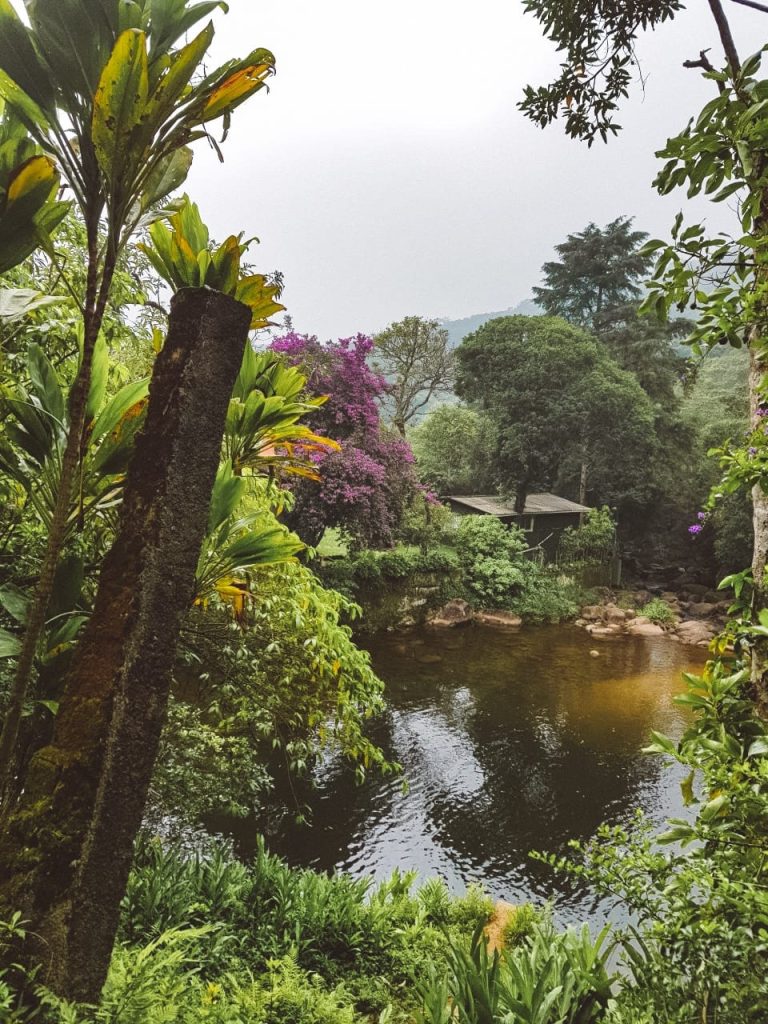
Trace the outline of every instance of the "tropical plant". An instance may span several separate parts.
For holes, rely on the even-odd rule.
[[[8,392],[2,401],[5,416],[3,444],[0,448],[0,469],[21,486],[40,523],[46,530],[50,529],[58,495],[62,462],[69,426],[68,389],[41,347],[34,342],[28,347],[27,366],[30,382],[30,392],[20,386]],[[81,456],[82,470],[77,494],[71,495],[65,540],[75,531],[82,531],[93,517],[107,515],[119,502],[134,437],[144,420],[148,380],[138,380],[123,387],[111,399],[105,400],[110,357],[103,338],[96,345]]]
[[[640,609],[640,614],[649,619],[652,623],[660,625],[671,625],[676,621],[674,612],[670,606],[661,598],[653,598]]]
[[[191,4],[186,0],[139,0],[126,5],[119,0],[31,0],[27,4],[28,26],[22,21],[9,0],[0,0],[0,97],[45,154],[45,167],[38,162],[47,200],[57,170],[70,190],[84,221],[87,239],[86,287],[78,299],[82,312],[82,356],[70,398],[69,427],[62,457],[58,492],[35,595],[31,605],[0,743],[0,789],[6,794],[12,774],[13,752],[35,653],[64,540],[86,415],[94,354],[119,257],[136,228],[156,219],[164,201],[184,181],[192,159],[188,144],[208,134],[208,125],[223,119],[226,132],[233,109],[264,86],[275,65],[270,52],[256,49],[245,60],[232,60],[209,74],[200,70],[214,34],[211,23],[187,44],[177,42],[202,19],[223,5],[219,0]],[[30,173],[27,169],[6,195],[6,208]],[[36,203],[44,197],[42,184],[29,193]]]

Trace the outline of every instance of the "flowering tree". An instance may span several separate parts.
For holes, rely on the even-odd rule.
[[[315,337],[292,332],[273,341],[273,349],[284,354],[290,363],[302,366],[308,375],[309,386],[315,393],[327,395],[328,401],[313,415],[311,425],[316,432],[342,443],[340,451],[319,452],[314,457],[322,472],[320,482],[305,479],[292,486],[296,504],[288,515],[289,524],[308,544],[316,545],[327,527],[341,528],[355,547],[385,547],[391,545],[404,510],[419,489],[412,453],[407,441],[381,427],[378,400],[387,393],[388,385],[384,377],[370,368],[367,361],[373,347],[373,339],[361,334],[324,345]]]

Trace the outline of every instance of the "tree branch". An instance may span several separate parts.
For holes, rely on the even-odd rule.
[[[731,72],[734,77],[739,73],[741,65],[729,24],[720,0],[708,0],[711,11],[715,20],[723,47]]]
[[[762,3],[757,2],[757,0],[732,0],[732,2],[755,9],[763,13],[768,13],[768,6]]]

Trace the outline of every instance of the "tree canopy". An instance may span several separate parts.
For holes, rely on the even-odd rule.
[[[511,316],[490,321],[466,338],[457,351],[457,391],[462,398],[475,403],[491,417],[497,430],[496,465],[503,490],[515,494],[519,509],[531,489],[566,489],[577,496],[577,482],[583,466],[590,468],[589,496],[594,502],[611,503],[622,497],[637,501],[646,489],[646,467],[654,449],[653,408],[633,375],[621,369],[595,339],[559,318]]]
[[[429,320],[416,316],[410,316],[392,324],[374,337],[373,364],[376,370],[386,378],[389,386],[384,407],[391,408],[392,423],[401,435],[405,437],[405,429],[434,398],[450,392],[453,383],[454,371],[453,353],[450,348],[448,332],[435,320]]]

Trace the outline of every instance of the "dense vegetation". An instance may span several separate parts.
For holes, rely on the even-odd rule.
[[[733,239],[676,221],[671,245],[646,239],[626,218],[567,237],[536,293],[547,316],[499,318],[477,329],[451,354],[439,324],[411,316],[380,333],[327,343],[291,332],[262,345],[258,334],[280,310],[280,276],[251,273],[241,234],[214,243],[192,199],[179,195],[197,142],[265,85],[275,58],[262,48],[212,71],[205,64],[217,0],[40,0],[27,4],[27,22],[4,0],[0,5],[0,316],[3,385],[0,429],[2,734],[0,738],[0,1020],[15,1021],[209,1021],[263,1024],[421,1024],[759,1023],[768,1013],[763,966],[768,941],[765,869],[768,816],[768,631],[765,341],[768,122],[760,56],[740,61],[720,2],[710,0],[726,58],[720,72],[703,52],[694,63],[716,87],[701,117],[667,145],[658,187],[738,199],[741,224]],[[679,743],[654,733],[649,750],[687,768],[682,790],[689,813],[658,836],[640,820],[633,829],[604,829],[552,868],[577,873],[630,908],[632,927],[557,931],[546,909],[518,908],[487,944],[493,906],[478,888],[453,897],[442,883],[396,874],[381,885],[290,869],[263,850],[247,865],[199,829],[209,812],[246,813],[266,798],[276,770],[305,774],[325,746],[339,749],[358,772],[398,770],[367,737],[364,721],[383,706],[382,686],[351,633],[365,590],[419,574],[442,577],[438,597],[460,596],[476,607],[510,609],[533,621],[564,619],[577,610],[579,567],[614,551],[616,519],[626,538],[674,553],[678,534],[695,539],[702,564],[730,569],[731,617],[701,676],[687,678],[691,724]],[[563,115],[569,133],[589,142],[613,132],[638,31],[673,17],[680,2],[604,5],[525,0],[568,59],[554,84],[527,91],[521,109],[541,125]],[[558,489],[587,499],[596,509],[561,539],[555,569],[514,529],[487,515],[453,523],[430,489],[495,491],[523,506],[532,488]],[[454,379],[466,406],[434,408],[407,440],[405,430]],[[344,556],[313,571],[313,549],[331,529]],[[684,332],[699,363],[685,382],[678,341]],[[657,254],[649,298],[639,307],[640,280]],[[755,521],[750,568],[744,569],[748,505]],[[738,354],[712,355],[722,343],[748,350],[749,374]],[[673,306],[696,320],[664,322]],[[714,447],[719,475],[702,461]]]

